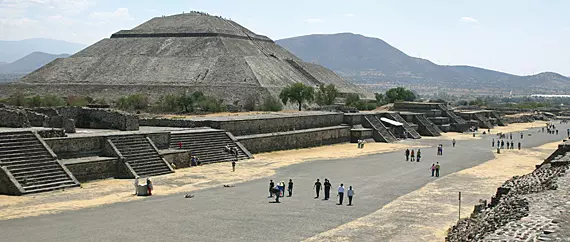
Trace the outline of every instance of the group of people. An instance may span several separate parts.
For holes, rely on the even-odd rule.
[[[408,149],[406,149],[405,153],[406,161],[415,161],[420,162],[421,156],[421,151],[419,148],[416,153],[413,148],[411,151]],[[417,156],[417,160],[416,158]]]
[[[558,135],[559,132],[555,125],[550,123],[547,123],[546,126],[546,132],[549,134],[554,134]],[[570,129],[567,129],[567,133],[570,138]],[[543,126],[542,131],[543,133],[545,128]]]
[[[436,176],[434,177],[439,177],[440,171],[440,166],[439,162],[434,163],[436,164],[432,164],[432,166],[430,168],[431,172],[431,176],[433,177]]]
[[[359,139],[357,143],[357,147],[360,149],[364,148],[364,144],[367,142],[363,139]]]
[[[443,154],[443,144],[439,144],[437,148],[437,155],[442,156]],[[453,141],[453,146],[455,146],[455,138]]]
[[[504,149],[506,143],[507,148],[505,149],[515,149],[515,145],[513,141],[506,141],[506,142],[503,140],[498,140],[496,141],[497,149]],[[492,142],[492,147],[495,147],[495,140],[493,137]],[[521,142],[518,142],[518,150],[522,149],[521,148]]]
[[[285,196],[285,189],[287,188],[288,194],[289,197],[291,197],[293,192],[293,184],[294,186],[292,179],[289,179],[288,186],[289,187],[286,187],[286,185],[284,181],[282,181],[277,184],[274,183],[273,180],[270,180],[269,187],[269,192],[270,196],[268,197],[272,197],[275,196],[276,200],[277,201],[274,202],[279,203],[279,198]]]
[[[146,182],[147,196],[151,196],[152,194],[153,186],[152,182],[150,178],[146,178]],[[136,176],[134,182],[135,191],[135,195],[142,195],[144,194],[139,194],[138,189],[138,188],[140,185],[140,177],[138,176]]]
[[[325,184],[321,184],[320,179],[317,179],[313,187],[315,189],[316,195],[315,199],[319,198],[320,194],[320,191],[323,190],[323,186],[324,188],[324,200],[329,200],[330,196],[330,190],[332,186],[330,182],[326,177],[324,183]],[[339,201],[336,205],[342,205],[343,203],[344,196],[345,190],[344,184],[341,183],[337,190],[338,190],[337,197],[338,195]],[[354,191],[351,185],[347,191],[347,196],[349,200],[349,202],[348,206],[352,206],[352,202],[354,194]]]

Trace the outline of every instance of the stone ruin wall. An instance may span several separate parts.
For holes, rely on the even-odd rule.
[[[269,134],[253,135],[237,137],[238,141],[242,143],[251,153],[258,153],[282,150],[304,148],[348,142],[350,141],[350,127],[346,126],[347,127],[334,127],[308,131],[292,131],[285,133],[273,133]]]
[[[556,189],[557,187],[556,181],[558,177],[564,174],[568,168],[567,164],[561,165],[554,165],[549,163],[545,163],[531,173],[521,176],[516,176],[506,181],[502,186],[498,188],[496,194],[491,198],[490,202],[484,201],[474,207],[474,211],[469,218],[461,220],[449,230],[445,240],[450,242],[461,241],[480,241],[496,230],[510,222],[518,220],[529,215],[529,202],[521,196],[532,193],[537,193],[542,191]]]

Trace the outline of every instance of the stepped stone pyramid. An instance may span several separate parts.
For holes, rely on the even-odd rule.
[[[358,93],[364,98],[372,98],[372,95],[345,80],[330,70],[320,65],[304,62],[265,36],[258,35],[230,20],[197,12],[154,18],[130,30],[122,30],[92,45],[68,58],[58,59],[31,73],[14,84],[0,88],[0,96],[19,90],[25,90],[37,93],[53,93],[61,95],[88,95],[92,97],[110,98],[135,93],[145,93],[156,99],[160,95],[185,91],[200,91],[228,102],[241,101],[251,97],[260,99],[268,95],[277,96],[283,87],[291,83],[300,82],[313,86],[332,83],[343,93]]]

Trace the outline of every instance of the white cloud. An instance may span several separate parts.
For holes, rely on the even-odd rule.
[[[0,0],[0,13],[7,13],[11,15],[15,15],[20,16],[26,13],[32,9],[37,9],[41,11],[51,11],[56,12],[59,14],[76,14],[81,12],[87,9],[91,6],[95,4],[94,0]]]
[[[23,27],[32,25],[36,25],[38,22],[39,21],[28,18],[10,18],[8,19],[0,19],[0,26],[5,27]]]
[[[89,18],[100,21],[122,20],[132,20],[133,18],[130,14],[128,9],[126,8],[119,8],[112,12],[94,12],[90,14],[89,13]]]
[[[348,13],[344,14],[344,17],[354,17],[355,15],[351,13]]]
[[[315,18],[310,18],[306,20],[305,21],[305,22],[313,24],[314,23],[321,23],[325,21],[323,19]]]
[[[477,23],[480,22],[476,19],[471,17],[463,17],[460,19],[462,22],[473,23]]]
[[[54,15],[52,16],[47,16],[46,19],[50,22],[56,24],[71,25],[76,23],[77,21],[74,20],[63,16],[61,15]]]

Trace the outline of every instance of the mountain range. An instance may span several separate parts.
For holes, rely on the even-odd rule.
[[[65,58],[69,56],[68,54],[61,54],[57,55],[40,52],[33,52],[11,63],[0,63],[0,82],[7,82],[16,80],[25,75],[58,58]]]
[[[82,44],[74,43],[60,40],[37,38],[32,39],[28,39],[15,41],[10,41],[0,40],[0,62],[10,63],[15,61],[34,52],[41,52],[55,54],[73,54],[86,47],[86,46]]]
[[[521,94],[543,93],[558,94],[567,93],[570,89],[570,78],[556,73],[546,72],[529,76],[521,76],[470,66],[452,66],[438,65],[428,60],[414,57],[408,55],[380,39],[349,33],[341,33],[339,34],[325,34],[311,35],[289,38],[275,41],[280,45],[307,62],[315,62],[331,69],[344,77],[373,91],[378,91],[398,86],[408,87],[420,93],[429,94],[442,91],[452,94],[469,94],[490,95],[510,93]]]

